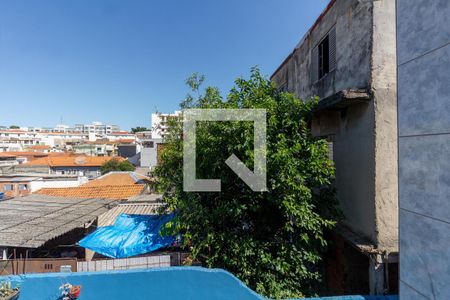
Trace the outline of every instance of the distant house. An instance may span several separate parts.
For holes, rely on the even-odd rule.
[[[154,132],[147,131],[141,133],[140,142],[141,142],[140,163],[140,167],[153,168],[158,165],[158,146],[165,142],[162,137],[153,137]]]
[[[87,182],[89,180],[85,177],[80,177],[76,175],[67,175],[45,174],[4,174],[0,176],[0,192],[4,193],[5,197],[10,197],[25,196],[38,190],[44,188],[76,187]]]
[[[93,156],[114,156],[118,155],[127,159],[130,156],[123,156],[119,153],[119,146],[125,146],[136,147],[134,139],[115,139],[111,140],[105,139],[98,139],[94,141],[86,141],[72,146],[73,152],[77,154],[83,154]]]
[[[136,139],[136,135],[132,133],[125,131],[116,131],[110,133],[105,136],[108,140],[112,141],[123,140],[130,140],[135,141]]]
[[[7,152],[0,152],[0,158],[7,157],[14,157],[17,163],[20,164],[32,161],[36,159],[41,158],[47,157],[50,155],[47,153],[31,151],[9,151]]]
[[[148,188],[148,184],[151,183],[149,178],[134,172],[110,172],[86,183],[78,187],[68,188],[46,188],[36,191],[36,194],[59,197],[82,198],[100,198],[116,200],[126,200],[143,194]]]
[[[26,173],[33,172],[38,172],[52,174],[58,174],[62,175],[71,174],[83,176],[87,176],[90,180],[101,175],[101,166],[108,161],[112,159],[124,160],[125,159],[120,157],[96,156],[87,156],[83,155],[79,156],[71,155],[73,156],[50,156],[38,159],[19,165],[15,167],[16,172]]]
[[[34,145],[25,149],[35,152],[40,152],[47,153],[51,151],[51,147],[47,145]]]

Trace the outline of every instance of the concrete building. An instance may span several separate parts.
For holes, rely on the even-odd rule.
[[[398,100],[399,180],[400,224],[400,299],[450,299],[450,294],[450,183],[450,164],[448,156],[450,152],[450,6],[449,0],[397,0],[397,28]]]
[[[76,187],[87,182],[88,181],[87,177],[72,175],[37,174],[30,173],[32,174],[4,174],[0,176],[0,192],[4,193],[5,197],[9,197],[26,196],[34,192],[43,188],[55,188]]]
[[[143,174],[148,174],[152,169],[158,165],[158,149],[160,145],[164,142],[162,138],[153,138],[153,131],[143,131],[137,133],[136,136],[138,140],[137,147],[137,153],[133,156],[128,158],[130,162],[131,162],[141,170],[143,171]]]
[[[124,140],[132,141],[136,141],[136,135],[132,133],[125,131],[115,131],[105,135],[105,139],[106,138],[111,141]]]
[[[333,250],[328,259],[328,287],[334,294],[361,293],[381,294],[387,292],[396,292],[398,273],[398,227],[397,172],[396,56],[395,1],[389,0],[370,1],[348,0],[332,0],[321,15],[292,52],[272,75],[272,79],[282,91],[290,91],[306,101],[316,95],[320,99],[312,125],[313,135],[329,140],[336,168],[335,184],[345,220],[339,225]]]
[[[0,131],[0,152],[17,151],[22,151],[32,146],[40,144],[41,138],[36,133],[22,130],[18,129],[4,129]]]
[[[79,154],[83,154],[93,156],[112,156],[117,154],[117,145],[108,141],[96,140],[98,141],[92,142],[85,142],[72,146],[72,149],[74,153]]]
[[[181,111],[176,111],[172,114],[152,113],[151,118],[151,132],[152,138],[157,139],[164,139],[164,137],[167,133],[168,127],[168,121],[173,118],[178,119],[181,115]]]
[[[106,125],[100,122],[94,122],[91,124],[76,124],[74,129],[77,132],[89,134],[90,133],[94,133],[98,135],[106,135],[111,133],[120,131],[120,127],[116,125]]]

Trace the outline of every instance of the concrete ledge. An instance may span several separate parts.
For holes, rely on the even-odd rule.
[[[379,263],[399,263],[399,257],[398,252],[386,253],[386,251],[378,248],[372,243],[362,236],[357,234],[347,227],[341,224],[336,227],[336,233],[343,237],[348,243],[361,253],[370,256],[379,257],[380,260]]]
[[[327,111],[333,111],[345,109],[346,107],[357,104],[370,102],[371,98],[370,93],[365,89],[347,89],[338,92],[330,96],[323,98],[319,101],[318,106],[314,110],[314,112]]]

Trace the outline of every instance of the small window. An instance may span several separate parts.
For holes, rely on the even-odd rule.
[[[28,185],[26,184],[19,184],[19,191],[24,191],[28,190]]]
[[[334,26],[328,33],[312,51],[311,64],[311,71],[312,81],[314,82],[322,78],[329,73],[335,69],[336,65],[336,31]]]
[[[5,184],[3,187],[4,191],[13,191],[13,185],[11,184]]]
[[[148,141],[143,143],[145,148],[154,148],[154,142],[152,141]]]
[[[326,75],[330,71],[329,66],[329,38],[327,35],[323,40],[318,46],[318,63],[319,71],[318,69],[319,74],[319,78],[321,78]]]

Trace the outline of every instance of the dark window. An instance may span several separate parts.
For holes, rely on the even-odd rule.
[[[5,184],[3,188],[5,192],[6,191],[12,191],[13,189],[13,185],[11,184]]]
[[[336,66],[336,29],[333,27],[328,33],[321,41],[312,51],[311,64],[311,71],[312,83],[313,83],[322,78],[327,74],[334,70]]]
[[[154,148],[154,142],[152,141],[146,141],[148,142],[144,142],[143,144],[145,148]]]
[[[27,184],[19,184],[19,189],[20,191],[24,191],[28,189],[28,188]]]
[[[329,39],[328,34],[318,46],[318,51],[319,59],[318,64],[319,68],[318,73],[319,71],[319,78],[321,78],[326,75],[330,71],[329,66]]]

